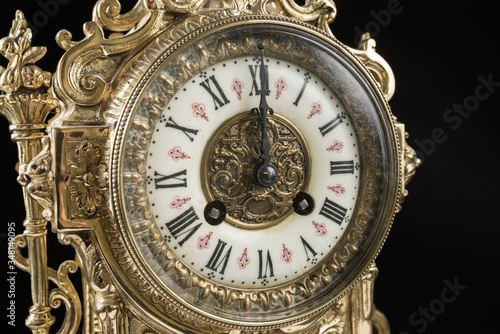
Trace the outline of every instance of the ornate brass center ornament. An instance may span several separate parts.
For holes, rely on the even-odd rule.
[[[279,178],[276,184],[271,187],[263,187],[255,182],[255,171],[260,163],[259,133],[256,119],[247,112],[236,116],[222,125],[209,141],[203,156],[201,173],[202,183],[205,194],[210,201],[218,200],[225,203],[227,211],[226,219],[233,224],[246,228],[263,228],[271,226],[280,222],[293,212],[293,201],[299,192],[307,190],[310,160],[307,143],[296,127],[282,116],[276,115],[270,117],[269,121],[272,162],[277,166]]]
[[[387,62],[375,52],[375,41],[365,34],[356,49],[343,45],[333,37],[330,27],[338,11],[332,1],[308,1],[301,7],[291,0],[205,1],[140,0],[130,12],[122,14],[119,0],[97,0],[91,21],[84,25],[85,39],[75,42],[68,31],[61,31],[55,39],[65,51],[54,74],[44,71],[34,64],[45,55],[46,48],[31,46],[31,31],[21,11],[17,12],[8,36],[0,40],[0,52],[10,63],[0,70],[0,113],[9,119],[12,139],[19,147],[19,182],[23,188],[26,210],[25,231],[15,238],[13,262],[30,274],[33,304],[25,324],[35,333],[50,333],[55,320],[50,311],[63,305],[67,311],[59,333],[319,333],[390,333],[386,317],[373,306],[373,289],[378,270],[374,262],[407,193],[405,189],[420,162],[406,142],[405,126],[397,121],[387,104],[395,90],[394,76]],[[72,246],[77,256],[64,262],[55,270],[47,266],[47,224],[64,247]],[[83,275],[80,296],[70,277],[78,270]],[[58,286],[49,290],[49,281]],[[52,112],[50,125],[45,121]]]

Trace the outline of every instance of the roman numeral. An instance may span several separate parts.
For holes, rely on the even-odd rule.
[[[319,213],[321,215],[322,215],[331,220],[339,225],[341,225],[344,219],[347,212],[347,209],[344,208],[328,199],[329,198],[325,198],[325,201]]]
[[[297,107],[302,97],[307,85],[309,82],[309,80],[307,76],[305,79],[304,77],[304,82],[302,87],[296,100],[293,104]]]
[[[351,159],[351,161],[331,161],[330,164],[331,171],[331,175],[338,174],[353,174],[354,172],[354,163]]]
[[[197,224],[199,225],[192,226],[199,218],[195,212],[193,206],[180,215],[171,221],[165,224],[166,226],[176,241],[181,235],[185,237],[177,243],[181,246],[201,227],[202,223]]]
[[[212,96],[214,102],[215,108],[215,110],[218,110],[219,108],[224,106],[230,102],[225,95],[214,75],[213,75],[209,77],[209,78],[199,84]],[[211,86],[210,81],[212,82],[214,86],[218,93],[218,94],[214,93]]]
[[[181,131],[191,140],[192,143],[194,140],[194,138],[190,136],[190,134],[197,135],[197,132],[198,134],[199,130],[190,129],[182,126],[180,126],[171,118],[173,117],[169,117],[167,124],[166,122],[166,127],[170,127]]]
[[[340,115],[336,115],[338,116],[332,120],[321,127],[319,129],[322,135],[323,136],[325,136],[327,134],[340,124],[342,123],[342,119]]]
[[[260,71],[260,65],[248,65],[252,79],[252,85],[249,96],[253,96],[255,91],[255,95],[259,95],[259,86],[258,82],[261,80],[257,80],[257,75]],[[266,79],[268,79],[266,89],[269,89],[269,77]],[[267,64],[266,66],[265,64],[266,69],[268,68]]]
[[[154,180],[155,185],[155,189],[174,188],[181,187],[187,187],[187,178],[183,178],[179,177],[187,175],[187,169],[170,175],[163,175],[155,171],[154,174],[155,179]]]
[[[263,250],[258,250],[259,256],[259,274],[258,279],[268,278],[267,274],[268,275],[269,273],[269,277],[274,277],[273,265],[269,250],[267,250],[266,262],[264,268],[263,254]]]
[[[310,245],[302,236],[300,236],[302,243],[304,247],[305,252],[307,257],[307,261],[309,261],[312,259],[309,257],[309,253],[311,253],[313,255],[310,257],[314,258],[317,254],[317,253]]]
[[[221,266],[220,274],[224,274],[231,253],[232,247],[232,245],[229,249],[224,255],[223,253],[225,248],[227,244],[227,243],[219,239],[216,248],[213,253],[206,267],[214,271],[217,271]]]

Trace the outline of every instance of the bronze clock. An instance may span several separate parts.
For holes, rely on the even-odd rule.
[[[48,332],[53,320],[49,310],[64,301],[67,308],[66,331],[74,334],[81,325],[85,332],[124,333],[328,333],[388,333],[387,320],[373,305],[373,284],[377,271],[374,263],[405,195],[405,186],[419,162],[405,140],[404,126],[396,121],[387,103],[394,92],[394,78],[389,66],[374,50],[374,41],[366,34],[356,50],[335,40],[328,25],[337,14],[333,2],[307,2],[303,7],[289,1],[184,2],[166,1],[139,1],[130,13],[120,14],[118,1],[102,0],[95,5],[93,21],[84,25],[85,39],[75,42],[66,30],[56,37],[65,52],[54,75],[38,69],[26,22],[19,11],[9,36],[1,40],[3,54],[11,61],[1,76],[1,112],[11,120],[14,141],[36,149],[22,151],[20,178],[30,208],[27,233],[16,238],[17,265],[29,272],[38,290],[26,325],[34,331]],[[57,274],[46,266],[44,230],[49,221],[63,244],[74,246],[78,259],[62,264]],[[79,298],[66,275],[80,268],[83,274],[83,302]],[[46,281],[53,280],[60,288],[49,291]],[[44,120],[50,111],[57,112],[48,126]],[[22,258],[19,250],[27,246],[30,259]],[[19,118],[16,113],[26,113],[34,119]]]

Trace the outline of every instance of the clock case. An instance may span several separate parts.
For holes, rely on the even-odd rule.
[[[236,1],[230,4],[216,1],[139,1],[130,12],[121,15],[119,1],[101,0],[94,7],[93,20],[84,25],[85,39],[74,42],[69,31],[61,31],[55,39],[65,51],[53,76],[33,64],[45,54],[44,48],[31,46],[31,33],[22,13],[18,11],[9,35],[0,43],[19,46],[2,54],[10,61],[0,78],[0,112],[9,119],[12,138],[19,146],[19,182],[23,186],[27,215],[24,234],[15,237],[15,264],[31,274],[33,306],[25,323],[33,332],[48,333],[54,321],[51,310],[64,304],[67,312],[60,333],[95,332],[113,333],[180,332],[232,333],[249,331],[323,333],[333,329],[349,333],[389,332],[385,318],[373,305],[373,285],[377,272],[373,262],[381,247],[405,195],[404,187],[419,164],[412,149],[406,144],[404,126],[395,119],[386,103],[395,91],[394,77],[388,64],[375,52],[375,42],[365,34],[356,50],[335,41],[329,26],[337,14],[333,1],[308,2],[302,7],[291,1]],[[224,43],[214,44],[218,50],[201,50],[196,61],[173,63],[173,59],[196,41],[227,33],[235,29],[249,29],[270,40],[270,51],[283,56],[283,45],[272,40],[294,35],[304,43],[308,39],[339,59],[345,73],[332,80],[325,64],[317,60],[310,61],[305,47],[286,50],[287,56],[319,74],[342,95],[351,117],[356,120],[365,154],[362,158],[363,182],[356,219],[352,219],[345,237],[326,262],[301,279],[277,288],[244,291],[219,285],[197,276],[170,253],[152,224],[141,175],[152,124],[134,118],[134,105],[148,80],[162,64],[172,64],[173,78],[164,78],[165,93],[150,104],[160,108],[180,85],[204,65],[198,60],[217,57],[217,51],[232,52]],[[47,267],[46,234],[48,222],[63,245],[71,245],[76,251],[75,260],[64,261],[57,270]],[[140,247],[145,247],[152,257],[159,254],[168,258],[166,268],[175,271],[175,286],[190,292],[192,300],[159,282]],[[82,301],[69,277],[79,269],[83,275]],[[374,105],[374,113],[364,113],[363,102]],[[57,288],[49,290],[48,281],[55,283]],[[22,255],[22,248],[28,248],[28,258]],[[47,126],[47,117],[55,113]]]

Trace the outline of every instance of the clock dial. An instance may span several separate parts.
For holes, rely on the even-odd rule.
[[[152,64],[133,92],[117,129],[113,160],[113,195],[118,224],[132,261],[122,266],[135,290],[161,313],[167,312],[160,305],[171,305],[181,322],[186,313],[211,325],[249,330],[277,327],[305,320],[327,308],[352,286],[373,260],[384,240],[391,222],[398,189],[396,146],[392,119],[380,92],[367,73],[344,49],[316,31],[287,22],[238,22],[229,20],[208,33],[194,32],[153,61],[148,52],[136,61]],[[263,166],[272,166],[269,176],[256,173]],[[272,109],[263,120],[262,109]],[[259,44],[265,44],[263,58]],[[268,92],[263,103],[261,91]]]
[[[355,206],[358,194],[360,165],[357,139],[341,100],[321,79],[302,66],[277,57],[266,57],[264,63],[267,70],[270,94],[267,101],[276,113],[269,117],[269,134],[271,161],[277,167],[278,177],[274,185],[265,187],[256,182],[255,170],[261,162],[261,137],[256,118],[249,111],[259,104],[261,60],[256,54],[224,60],[205,69],[186,82],[164,109],[152,137],[147,163],[148,191],[154,217],[164,239],[175,254],[188,266],[205,278],[240,287],[259,287],[279,285],[297,278],[309,271],[331,252],[346,229]],[[227,218],[216,225],[207,222],[204,212],[208,204],[214,201],[224,204]],[[314,206],[309,215],[299,215],[294,212],[293,200],[302,192],[309,194],[312,201],[301,200],[300,206]],[[210,208],[211,214],[217,216],[221,210]]]

